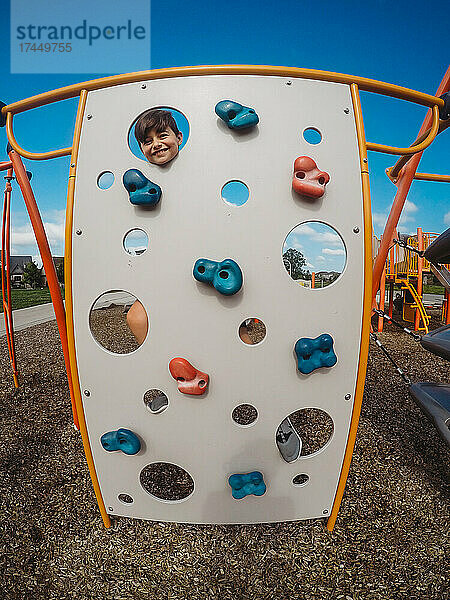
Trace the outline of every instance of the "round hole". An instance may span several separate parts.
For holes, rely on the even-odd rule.
[[[150,464],[143,468],[140,474],[140,483],[143,489],[148,493],[159,500],[172,501],[177,501],[182,500],[191,495],[194,489],[194,482],[191,476],[186,470],[179,466],[171,463],[158,462]]]
[[[232,412],[232,417],[233,421],[239,425],[243,426],[247,426],[253,424],[256,420],[258,416],[257,409],[253,406],[249,404],[243,404],[236,406]]]
[[[199,383],[199,387],[202,388],[206,385],[206,381],[202,380],[200,380]]]
[[[332,437],[334,429],[334,424],[330,415],[321,409],[311,408],[304,408],[289,415],[290,422],[301,440],[301,448],[300,457],[304,457],[312,455],[316,453],[324,447]]]
[[[325,183],[325,179],[324,177],[320,177],[319,180],[318,179],[320,185],[324,185]]]
[[[346,262],[346,250],[342,239],[337,231],[325,223],[309,221],[300,224],[290,231],[284,241],[282,252],[283,263],[287,272],[294,281],[304,287],[314,289],[324,288],[335,282],[343,272]]]
[[[89,327],[94,338],[104,349],[117,354],[128,354],[136,350],[142,343],[147,335],[148,325],[147,314],[142,304],[131,294],[122,290],[112,290],[103,294],[93,303],[89,315]]]
[[[226,271],[221,271],[220,270],[219,275],[222,279],[227,279],[229,277],[229,273]]]
[[[165,393],[160,390],[156,389],[152,389],[145,392],[143,399],[144,403],[148,410],[154,414],[158,414],[164,411],[168,406],[169,402],[167,397]]]
[[[292,483],[297,486],[303,486],[307,484],[309,480],[309,476],[306,474],[302,473],[297,475],[293,478]]]
[[[161,110],[170,112],[174,119],[177,127],[182,136],[182,141],[179,147],[179,152],[185,146],[189,136],[190,129],[188,120],[182,112],[170,107],[153,107],[148,109],[136,117],[131,126],[128,135],[128,145],[132,153],[138,158],[148,162],[135,136],[135,126],[138,120],[149,110]]]
[[[114,179],[114,174],[110,171],[104,171],[98,176],[97,181],[97,185],[100,189],[105,190],[109,188],[113,185]]]
[[[233,180],[226,183],[222,188],[221,192],[221,196],[224,202],[231,205],[236,206],[241,206],[246,203],[249,197],[249,190],[247,186],[242,182],[237,180]]]
[[[250,318],[245,320],[240,324],[238,333],[240,338],[245,344],[250,345],[256,345],[263,341],[266,335],[266,327],[262,320],[257,318]]]
[[[306,175],[305,174],[304,172],[297,172],[296,175],[296,177],[300,179],[304,179]]]
[[[320,131],[316,128],[312,127],[307,127],[303,132],[303,137],[306,142],[310,144],[315,145],[320,143],[322,139],[322,135]]]
[[[123,242],[123,247],[127,253],[134,256],[142,254],[148,249],[148,236],[146,232],[139,228],[135,228],[127,232],[124,237]]]
[[[130,495],[122,493],[118,495],[119,502],[120,501],[126,504],[130,504],[134,502],[133,498]]]
[[[204,273],[206,269],[205,268],[204,266],[199,266],[198,268],[198,272],[200,273]]]

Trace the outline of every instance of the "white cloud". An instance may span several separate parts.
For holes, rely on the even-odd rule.
[[[55,210],[45,214],[43,223],[52,254],[56,256],[62,256],[64,253],[64,240],[65,236],[64,215],[65,211],[61,210]],[[13,225],[11,229],[11,244],[12,246],[11,255],[27,255],[38,256],[39,252],[37,246],[33,229],[30,222],[22,225]]]
[[[387,213],[373,213],[372,217],[373,223],[374,225],[378,225],[380,227],[384,229],[387,219]]]
[[[324,257],[321,255],[320,254],[317,258],[318,261],[324,261],[326,260],[325,257]]]
[[[323,254],[330,255],[345,255],[345,251],[342,249],[337,249],[323,248],[322,251]]]
[[[306,262],[305,265],[306,267],[314,269],[315,267],[314,265],[308,262]]]
[[[450,225],[450,211],[448,212],[444,215],[444,223],[448,225]]]
[[[295,236],[306,236],[314,241],[323,242],[339,245],[342,243],[340,237],[336,233],[328,232],[320,232],[316,230],[307,224],[303,224],[297,228],[294,233]]]

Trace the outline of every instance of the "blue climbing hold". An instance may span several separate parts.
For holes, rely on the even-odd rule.
[[[121,428],[117,430],[105,433],[101,438],[101,444],[106,451],[111,452],[119,450],[128,455],[133,455],[139,452],[141,445],[139,438],[131,431],[127,429]]]
[[[242,288],[243,278],[242,272],[238,264],[233,260],[229,258],[219,262],[201,258],[197,260],[194,266],[193,275],[197,281],[210,284],[220,293],[224,295],[232,295],[236,293]]]
[[[242,129],[255,126],[259,122],[259,118],[254,109],[242,105],[236,102],[229,100],[222,100],[215,107],[215,112],[227,125],[231,129]]]
[[[241,499],[249,495],[253,495],[260,496],[264,494],[266,490],[266,486],[263,479],[263,475],[259,472],[255,471],[247,474],[234,474],[229,477],[228,482],[232,489],[232,496],[236,499]]]
[[[157,205],[160,200],[162,193],[161,187],[151,181],[140,171],[136,169],[130,169],[123,174],[123,183],[125,188],[128,192],[130,201],[133,205],[153,207]]]
[[[297,357],[299,371],[304,374],[308,374],[321,367],[331,367],[335,365],[337,361],[337,357],[333,349],[333,338],[328,334],[322,334],[315,339],[307,338],[300,338],[295,345],[295,353]]]

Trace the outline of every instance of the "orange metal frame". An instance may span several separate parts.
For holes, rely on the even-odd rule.
[[[11,288],[10,261],[10,212],[11,194],[12,190],[11,181],[13,177],[13,170],[11,161],[4,163],[0,163],[0,171],[7,170],[4,197],[2,228],[2,247],[1,266],[2,272],[1,276],[2,286],[3,310],[4,314],[6,335],[11,366],[13,371],[14,384],[17,389],[19,385],[18,373],[16,361],[13,320],[12,313]]]
[[[162,78],[209,75],[262,75],[310,79],[350,85],[358,141],[363,197],[364,229],[364,261],[365,269],[360,351],[357,381],[354,394],[354,404],[346,450],[333,506],[326,527],[332,532],[335,523],[344,491],[355,443],[363,393],[368,354],[370,321],[373,291],[377,290],[392,236],[423,150],[427,147],[444,127],[439,120],[439,110],[445,103],[438,97],[448,89],[449,70],[435,97],[394,85],[359,77],[316,70],[269,66],[225,65],[221,66],[204,66],[154,70],[109,77],[78,84],[29,98],[4,107],[1,112],[6,118],[7,135],[13,149],[9,155],[24,196],[44,263],[55,308],[64,353],[74,415],[74,419],[80,418],[80,430],[93,484],[105,526],[110,526],[97,479],[84,418],[76,361],[72,308],[71,244],[73,199],[74,195],[78,149],[86,97],[89,91],[123,84]],[[44,160],[70,154],[71,158],[67,206],[65,267],[67,323],[54,267],[35,201],[19,155],[34,160]],[[359,95],[360,90],[378,93],[414,102],[430,108],[418,138],[409,148],[399,148],[366,142]],[[76,96],[80,97],[72,147],[41,153],[28,152],[19,146],[13,134],[13,116],[29,109]],[[372,276],[372,236],[369,178],[367,162],[367,150],[403,155],[399,181],[399,189],[388,223],[386,239],[382,240]],[[428,177],[441,178],[445,176],[421,174]]]

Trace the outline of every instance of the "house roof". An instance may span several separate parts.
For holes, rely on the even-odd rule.
[[[24,267],[27,263],[32,262],[32,256],[27,256],[11,255],[10,258],[10,274],[19,274],[23,273]],[[3,259],[3,257],[0,251],[0,255]]]

